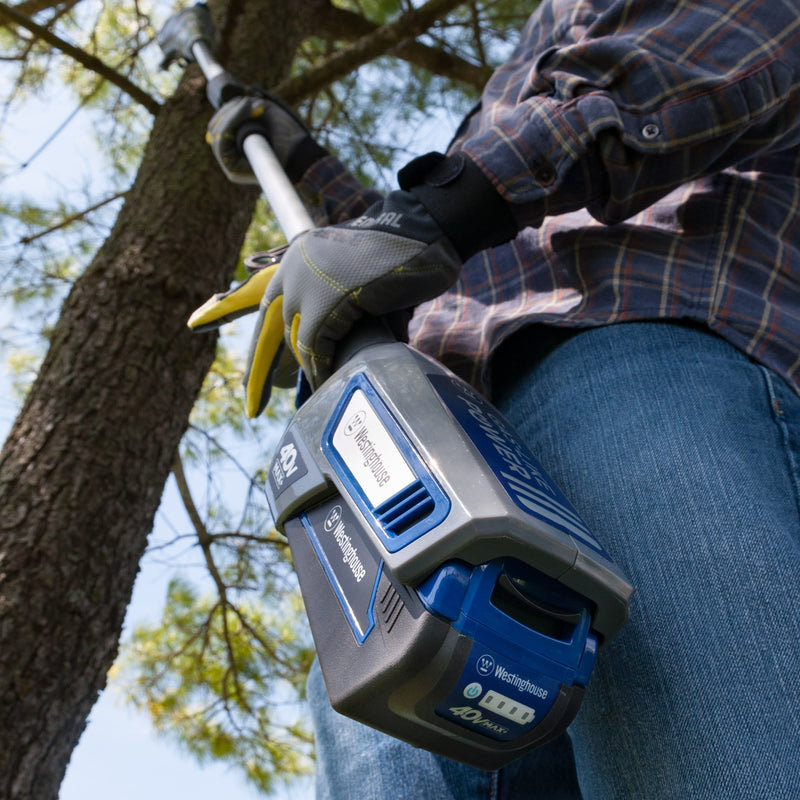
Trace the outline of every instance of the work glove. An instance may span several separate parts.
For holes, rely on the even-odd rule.
[[[446,291],[457,280],[463,260],[474,253],[512,238],[517,230],[510,208],[475,164],[461,155],[447,157],[428,153],[399,172],[401,190],[392,192],[360,217],[340,224],[310,230],[296,237],[279,262],[259,272],[234,290],[213,297],[193,314],[188,325],[196,330],[210,327],[254,308],[259,292],[263,292],[245,376],[247,414],[256,417],[267,404],[284,345],[287,341],[313,389],[317,389],[332,372],[336,345],[363,315],[378,317],[409,309]]]
[[[230,100],[222,105],[212,118],[207,128],[206,138],[216,158],[229,179],[236,183],[256,183],[256,178],[243,152],[242,145],[248,135],[255,133],[265,137],[290,180],[296,183],[313,163],[328,155],[328,151],[316,142],[295,112],[276,97],[261,89],[249,89],[248,93]]]
[[[284,245],[268,251],[254,253],[244,258],[244,265],[249,274],[244,281],[226,292],[215,294],[191,315],[187,325],[195,332],[207,332],[248,314],[257,312],[267,286],[274,275],[281,257],[288,247]],[[297,383],[298,365],[290,349],[281,348],[280,356],[273,372],[272,385],[281,388],[290,388]]]

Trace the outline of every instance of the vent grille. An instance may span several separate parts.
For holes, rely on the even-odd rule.
[[[387,587],[380,600],[380,604],[385,633],[389,633],[397,621],[404,607],[404,604],[400,596],[390,582]]]
[[[379,523],[388,534],[398,536],[431,514],[435,507],[435,502],[420,480],[411,484],[405,489],[374,510]]]

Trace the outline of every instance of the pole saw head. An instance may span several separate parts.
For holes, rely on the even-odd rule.
[[[186,8],[169,18],[156,38],[163,53],[161,68],[166,69],[174,63],[190,64],[197,63],[207,79],[206,92],[209,101],[214,108],[218,109],[227,101],[246,93],[246,87],[235,79],[215,61],[212,54],[215,40],[215,29],[208,6],[204,3],[198,3],[193,6]]]
[[[208,6],[204,3],[199,3],[182,10],[169,18],[157,36],[157,41],[163,53],[161,68],[166,69],[174,62],[192,63],[196,60],[193,51],[193,47],[197,42],[201,42],[209,49],[214,48],[215,30]]]

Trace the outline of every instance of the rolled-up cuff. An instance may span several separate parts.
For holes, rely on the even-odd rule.
[[[436,221],[464,260],[478,252],[503,243],[515,237],[518,231],[510,204],[505,201],[479,166],[461,152],[448,156],[434,152],[416,158],[397,173],[400,187],[416,196]]]

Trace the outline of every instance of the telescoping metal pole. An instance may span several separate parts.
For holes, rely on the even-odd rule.
[[[286,239],[290,241],[299,234],[315,226],[312,219],[265,137],[259,134],[250,134],[243,141],[243,149],[249,163]],[[203,41],[198,39],[192,45],[192,52],[207,81],[218,80],[227,74],[223,67],[215,60],[208,45]]]

